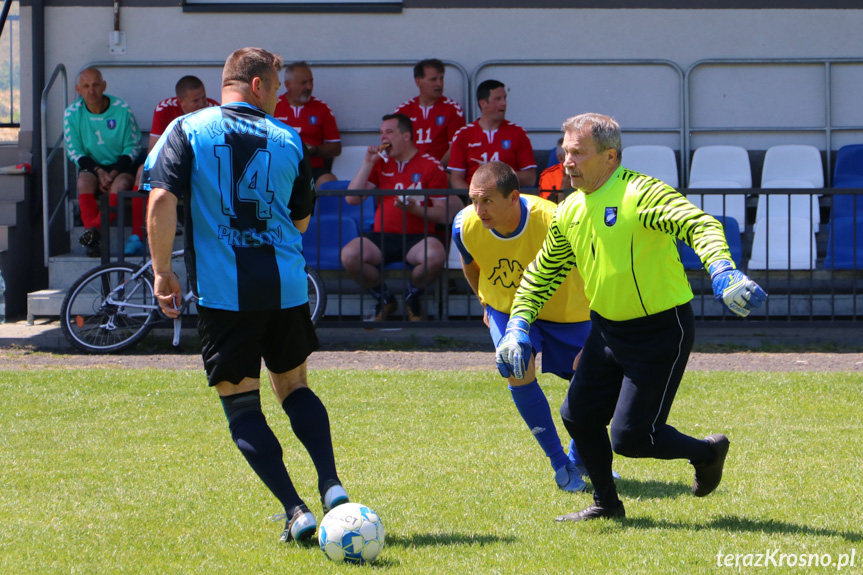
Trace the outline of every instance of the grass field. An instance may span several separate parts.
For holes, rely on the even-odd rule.
[[[863,373],[750,373],[688,372],[670,417],[681,431],[700,436],[723,430],[732,440],[724,482],[712,496],[698,500],[689,494],[693,468],[683,461],[614,459],[628,516],[624,521],[558,525],[553,516],[582,508],[590,502],[588,494],[567,494],[555,489],[550,468],[519,417],[500,378],[493,372],[366,372],[329,370],[312,372],[313,386],[329,407],[341,476],[352,498],[375,509],[385,521],[388,543],[378,563],[364,568],[383,573],[683,573],[758,572],[743,564],[767,553],[768,572],[863,572],[863,425]],[[0,572],[4,574],[87,573],[181,574],[196,573],[358,573],[359,567],[331,564],[317,548],[277,544],[283,525],[267,519],[282,510],[231,443],[220,405],[199,371],[137,370],[3,371],[0,383]],[[265,394],[265,413],[284,446],[287,465],[300,492],[320,519],[313,467],[271,394]],[[550,376],[541,380],[553,407],[559,406],[567,383]],[[811,553],[833,566],[801,568]],[[717,566],[730,554],[739,554],[738,568]],[[837,570],[839,560],[854,564]]]

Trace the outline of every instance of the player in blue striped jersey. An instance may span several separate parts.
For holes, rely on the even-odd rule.
[[[277,100],[279,57],[259,48],[243,48],[230,55],[222,74],[222,104],[173,120],[148,157],[142,180],[150,195],[148,230],[155,277],[155,291],[163,312],[175,318],[182,291],[170,263],[179,197],[185,202],[186,266],[197,297],[203,361],[210,385],[219,393],[234,441],[252,468],[284,506],[287,521],[282,541],[308,539],[315,533],[316,520],[293,486],[282,459],[282,447],[261,412],[260,389],[261,358],[265,362],[273,388],[297,435],[315,464],[324,512],[348,499],[336,472],[327,410],[307,384],[306,359],[319,345],[309,313],[301,238],[314,208],[315,191],[307,154],[296,131],[272,117]]]

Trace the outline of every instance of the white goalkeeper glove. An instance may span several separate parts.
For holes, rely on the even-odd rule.
[[[509,319],[504,335],[497,345],[496,352],[496,361],[498,370],[503,377],[514,377],[518,379],[523,379],[532,354],[533,349],[529,336],[530,324],[522,318],[515,317]]]
[[[767,297],[764,290],[740,271],[733,268],[732,263],[726,260],[720,260],[710,264],[708,269],[711,276],[714,295],[715,299],[721,302],[733,313],[742,317],[746,317],[751,309],[760,307]]]

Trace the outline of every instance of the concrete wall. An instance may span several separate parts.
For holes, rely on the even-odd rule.
[[[430,56],[458,63],[470,74],[488,60],[519,59],[666,59],[685,71],[698,60],[722,58],[863,58],[858,32],[863,26],[863,10],[565,9],[447,9],[407,8],[400,14],[250,14],[184,13],[180,7],[122,7],[120,24],[126,40],[126,54],[110,55],[108,39],[113,26],[113,9],[107,2],[99,7],[49,5],[46,9],[46,75],[62,62],[70,74],[70,99],[77,70],[92,62],[195,61],[220,63],[233,48],[255,44],[280,53],[286,60],[339,61],[385,60],[410,62]],[[676,80],[665,72],[616,75],[607,71],[597,76],[553,69],[523,70],[491,68],[480,79],[494,75],[510,86],[509,118],[531,130],[535,147],[550,147],[557,137],[553,132],[564,117],[590,109],[616,115],[624,127],[676,127],[678,102],[671,101]],[[316,68],[316,94],[330,104],[346,133],[346,144],[365,143],[370,136],[349,133],[353,130],[377,130],[379,117],[416,92],[408,65],[401,68]],[[106,71],[109,92],[129,101],[143,129],[148,129],[154,104],[172,93],[174,81],[189,71],[203,77],[211,95],[218,97],[219,69],[214,66],[203,68],[162,68],[145,72],[140,69]],[[803,108],[817,124],[823,81],[815,71],[790,81],[802,89],[768,106],[782,122]],[[703,109],[705,126],[714,121],[717,101],[723,102],[722,85],[711,79]],[[29,66],[22,66],[22,128],[31,124]],[[465,81],[456,69],[448,70],[448,92],[461,101]],[[843,79],[846,94],[859,94],[863,85],[863,75],[855,72]],[[22,42],[25,61],[29,52],[29,6],[22,6]],[[59,127],[52,120],[50,138]]]

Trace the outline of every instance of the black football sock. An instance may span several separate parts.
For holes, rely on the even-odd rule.
[[[326,482],[332,479],[338,479],[334,457],[328,414],[324,405],[312,390],[306,387],[301,387],[293,392],[283,401],[282,406],[290,420],[293,431],[311,457],[317,472],[319,482],[318,486],[323,496],[323,487]]]
[[[254,471],[284,507],[289,518],[298,506],[303,503],[295,489],[283,462],[283,453],[280,443],[269,427],[261,410],[260,394],[257,390],[221,398],[233,440]]]

